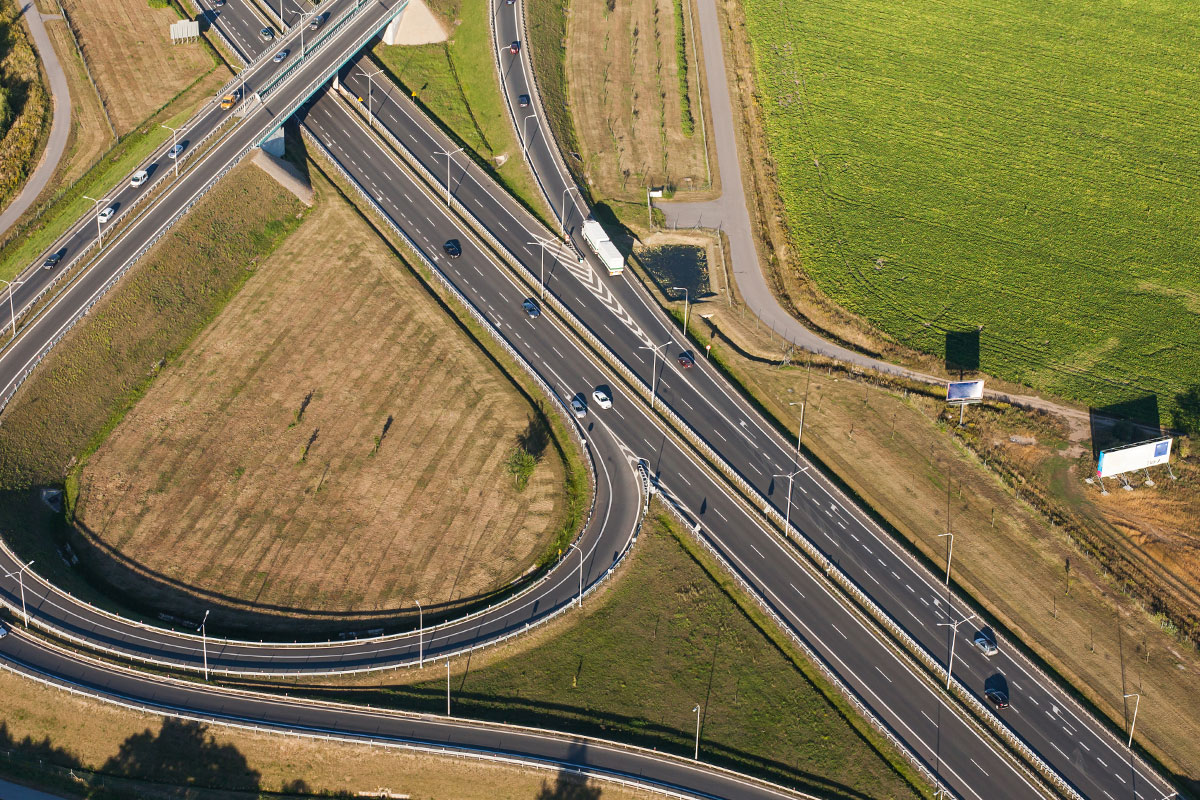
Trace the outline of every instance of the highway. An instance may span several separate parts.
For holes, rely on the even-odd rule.
[[[618,396],[611,413],[592,408],[587,418],[589,446],[617,476],[614,485],[635,486],[630,458],[646,458],[661,486],[699,521],[707,538],[777,612],[903,740],[963,797],[1022,796],[1032,791],[1002,758],[818,585],[786,546],[746,513],[685,454],[663,438],[656,420]],[[702,360],[684,372],[674,359],[687,345],[633,279],[609,279],[590,258],[585,264],[564,263],[549,271],[546,286],[646,384],[657,383],[658,395],[782,512],[788,499],[777,476],[793,470],[794,446],[773,432]],[[1014,704],[1004,713],[1007,723],[1086,796],[1157,797],[1170,791],[1095,721],[1002,640],[1000,653],[989,660],[970,646],[974,628],[963,624],[958,634],[954,674],[977,692],[998,675],[1008,685]],[[790,520],[934,654],[948,652],[947,620],[960,618],[964,606],[803,461],[791,501]],[[532,322],[519,309],[519,292],[495,265],[468,252],[446,274],[562,397],[618,382],[573,346],[574,339],[544,317]],[[440,242],[454,235],[469,242],[465,232],[397,168],[380,167],[388,158],[338,100],[325,94],[307,110],[304,121],[397,223],[437,262]],[[357,668],[412,660],[413,636],[303,648],[222,643],[208,652],[211,669],[315,670]],[[523,263],[535,270],[539,255],[528,243],[548,233],[463,158],[451,165],[450,189]],[[111,630],[126,623],[85,618],[75,605],[45,590],[29,611],[57,622],[70,621],[77,635],[118,650],[164,652],[196,669],[197,639],[134,626],[117,636]],[[377,86],[376,115],[434,176],[445,175],[445,138],[400,95],[383,100]],[[86,276],[24,330],[14,345],[0,353],[0,380],[6,379],[21,362],[12,352],[50,341],[55,319],[64,319],[87,303]],[[151,239],[154,221],[168,218],[172,196],[185,201],[185,187],[202,182],[187,175],[100,261],[91,284],[115,273],[137,244]],[[528,93],[525,59],[504,60],[508,48],[498,49],[507,92]],[[586,575],[590,583],[612,563],[605,546],[590,548]],[[461,646],[450,626],[421,645],[431,655]],[[560,567],[557,583],[545,602],[570,603],[569,570]],[[531,160],[556,164],[551,142],[529,139]],[[507,7],[497,3],[497,40],[521,37],[504,31]],[[565,222],[573,234],[583,213],[573,201]],[[18,586],[4,582],[5,600],[17,603]],[[667,343],[665,362],[643,348]],[[204,161],[228,154],[233,144],[221,143]],[[537,169],[551,203],[554,185]],[[342,78],[356,91],[352,67]],[[408,215],[417,206],[430,213]]]

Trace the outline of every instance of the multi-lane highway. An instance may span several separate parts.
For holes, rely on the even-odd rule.
[[[776,612],[926,765],[963,797],[1025,796],[1034,790],[973,728],[887,649],[804,567],[796,555],[663,434],[659,421],[619,391],[612,410],[592,409],[584,422],[590,450],[596,455],[598,495],[584,568],[589,584],[608,568],[632,532],[632,516],[600,509],[636,507],[636,482],[629,459],[645,458],[662,486],[702,527],[710,542]],[[558,262],[547,274],[547,288],[646,385],[657,385],[658,398],[685,420],[780,512],[788,503],[785,475],[796,469],[794,446],[774,433],[703,361],[686,370],[674,359],[689,346],[633,280],[604,278],[597,262]],[[470,245],[460,260],[443,259],[439,247],[446,238],[472,238],[399,166],[336,96],[325,95],[308,107],[303,122],[391,220],[404,230],[563,400],[601,383],[618,388],[616,377],[577,347],[574,338],[546,316],[533,321],[519,309],[523,293],[489,257]],[[210,668],[265,671],[367,668],[412,660],[414,647],[433,656],[510,632],[569,602],[575,582],[567,564],[520,601],[507,604],[474,641],[465,625],[448,625],[416,643],[413,634],[315,647],[259,646],[247,643],[207,642],[98,615],[41,585],[29,610],[46,624],[69,626],[68,633],[134,657],[160,658],[195,669],[207,654]],[[974,626],[959,626],[954,674],[977,693],[999,681],[1008,689],[1013,706],[1003,712],[1006,723],[1084,795],[1154,799],[1170,789],[1021,655],[1005,644],[990,658],[970,647]],[[794,532],[809,538],[931,652],[943,658],[949,649],[949,621],[961,618],[963,605],[802,460],[789,505]],[[512,254],[535,271],[541,255],[532,241],[549,233],[464,158],[450,169],[450,190]],[[378,121],[434,176],[444,176],[449,142],[401,96],[375,88]],[[203,179],[200,169],[181,178],[97,265],[90,287],[100,287],[157,228]],[[574,237],[582,211],[536,117],[525,126],[530,157],[548,198]],[[506,42],[522,38],[517,7],[496,3],[494,20],[502,83],[509,97],[532,92],[526,59],[509,55]],[[45,318],[65,319],[91,296],[72,287],[17,338],[28,352],[55,329]],[[9,379],[21,361],[10,348],[0,353],[0,381]],[[224,141],[203,159],[216,166],[237,149]],[[213,24],[248,20],[231,0]],[[341,76],[353,91],[366,94],[353,66]],[[0,583],[10,605],[18,602],[18,585]],[[282,115],[284,106],[268,97],[267,107]],[[650,345],[665,345],[665,359],[655,357]]]

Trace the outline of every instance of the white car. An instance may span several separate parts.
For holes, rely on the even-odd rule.
[[[175,144],[168,153],[168,158],[172,159],[176,159],[182,152],[185,146],[181,144]]]
[[[98,219],[99,223],[103,224],[108,222],[112,218],[115,213],[115,207],[110,206],[99,212]]]
[[[598,387],[593,391],[592,396],[598,406],[602,409],[609,409],[612,405],[612,399],[606,387]]]
[[[148,172],[145,170],[139,170],[132,175],[130,182],[130,186],[135,188],[144,185],[148,179]]]
[[[581,394],[578,394],[571,399],[570,404],[574,413],[577,418],[585,418],[587,410],[586,404]]]

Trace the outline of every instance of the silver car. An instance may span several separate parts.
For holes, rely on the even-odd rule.
[[[582,396],[578,394],[572,398],[570,402],[573,412],[577,418],[585,418],[587,411],[586,403]]]
[[[989,635],[983,631],[980,631],[975,634],[973,642],[975,646],[980,652],[989,657],[998,653],[998,648],[995,643]]]

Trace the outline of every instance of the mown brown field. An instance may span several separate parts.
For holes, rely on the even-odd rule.
[[[102,577],[151,604],[191,618],[215,603],[224,624],[261,624],[262,613],[318,620],[363,618],[421,602],[426,609],[463,602],[507,584],[525,572],[547,546],[563,514],[564,468],[553,447],[547,448],[525,491],[517,492],[503,464],[535,414],[530,404],[430,298],[401,263],[342,200],[328,192],[308,221],[267,261],[216,321],[161,376],[89,462],[82,475],[77,522],[100,551],[112,550]]]
[[[681,93],[676,51],[676,13],[674,0],[617,0],[611,11],[605,0],[572,2],[567,27],[566,67],[569,98],[588,179],[599,197],[644,202],[647,185],[672,185],[682,190],[709,188],[700,111],[700,70],[695,62],[689,26],[690,0],[683,0],[684,23],[690,103],[695,125],[692,135],[684,134],[681,112]]]
[[[171,45],[168,26],[180,18],[174,10],[149,8],[145,0],[61,0],[74,26],[85,58],[118,136],[129,132],[153,112],[213,68],[213,58],[201,43]]]

